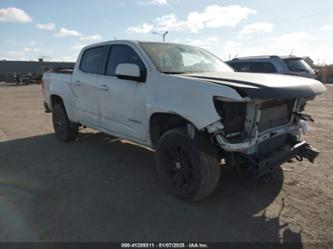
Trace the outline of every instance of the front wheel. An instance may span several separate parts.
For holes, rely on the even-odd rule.
[[[67,142],[75,140],[78,135],[79,129],[79,124],[72,122],[69,120],[65,109],[63,105],[61,104],[56,104],[53,108],[52,112],[52,116],[53,126],[55,131],[56,137],[60,140],[64,142]]]
[[[161,181],[170,193],[181,199],[192,201],[198,201],[209,195],[217,186],[219,182],[221,168],[213,147],[207,139],[190,138],[187,133],[186,129],[182,128],[177,128],[167,131],[160,139],[156,147],[157,169]]]

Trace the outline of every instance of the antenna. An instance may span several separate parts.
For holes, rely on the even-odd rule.
[[[289,55],[292,56],[295,50],[296,49],[292,49]]]

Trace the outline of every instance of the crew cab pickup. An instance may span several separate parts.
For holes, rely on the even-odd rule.
[[[72,141],[78,137],[79,127],[88,127],[147,146],[155,150],[158,175],[166,190],[181,199],[196,201],[208,196],[216,187],[219,181],[222,161],[233,167],[244,168],[257,178],[268,175],[272,169],[295,157],[299,160],[305,158],[313,162],[319,152],[300,139],[301,133],[307,131],[307,122],[313,120],[309,114],[304,113],[304,108],[307,102],[327,90],[319,81],[295,76],[247,73],[236,73],[217,57],[201,48],[180,44],[118,40],[90,45],[82,49],[72,72],[60,73],[48,72],[43,75],[43,90],[45,105],[52,113],[53,126],[58,139],[65,142]]]

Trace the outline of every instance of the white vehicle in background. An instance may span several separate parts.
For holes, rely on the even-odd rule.
[[[312,162],[319,153],[305,142],[300,140],[301,130],[306,128],[306,121],[312,118],[303,112],[306,102],[325,91],[325,87],[317,80],[280,75],[244,73],[236,73],[219,59],[205,50],[196,47],[179,44],[117,40],[90,45],[82,49],[72,73],[45,73],[43,77],[43,91],[46,105],[52,112],[55,135],[64,142],[76,140],[79,130],[79,126],[90,127],[108,134],[124,138],[150,147],[156,150],[157,168],[161,181],[169,192],[182,199],[196,201],[208,196],[216,187],[219,181],[222,158],[229,165],[247,168],[254,176],[259,177],[266,175],[274,168],[294,157],[299,159],[306,158]]]

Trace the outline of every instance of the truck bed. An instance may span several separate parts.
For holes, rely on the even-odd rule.
[[[72,72],[65,71],[67,72],[47,72],[43,74],[43,82],[42,80],[43,93],[45,97],[45,101],[50,109],[50,98],[49,100],[50,95],[49,93],[50,91],[50,86],[52,81],[53,87],[53,88],[62,89],[68,89],[66,90],[68,93],[71,92]]]
[[[73,74],[73,68],[57,68],[52,72],[55,73],[69,74]]]
[[[67,72],[67,71],[65,72],[50,72],[44,73],[43,77],[44,83],[45,84],[46,84],[52,80],[53,81],[58,81],[62,82],[71,83],[72,77],[72,72]]]

